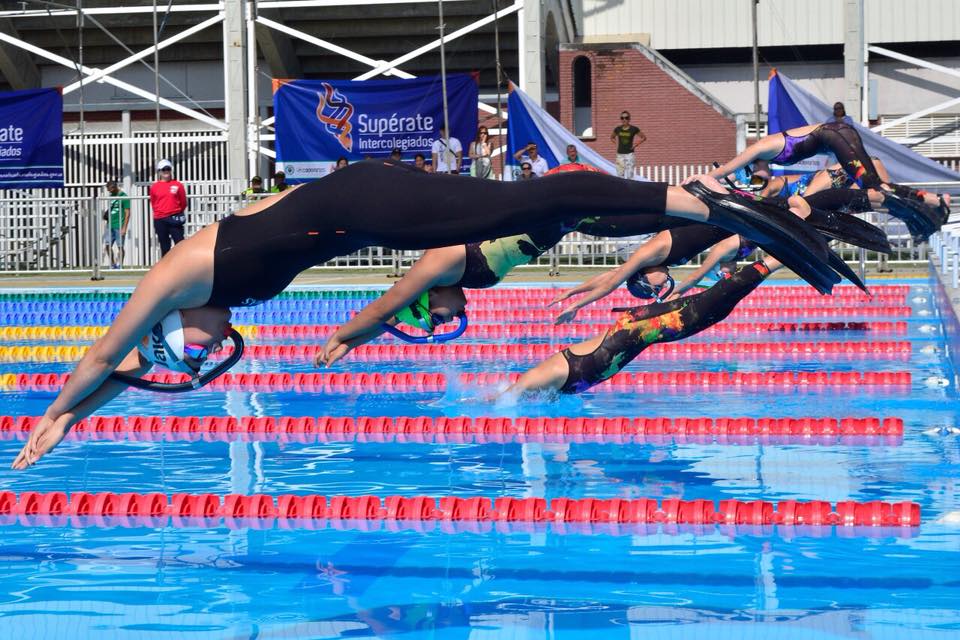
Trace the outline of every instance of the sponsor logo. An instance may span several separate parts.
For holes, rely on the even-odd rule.
[[[23,153],[23,146],[25,143],[24,129],[11,124],[5,127],[0,127],[0,159],[17,159],[22,157]]]
[[[167,364],[168,358],[161,323],[157,323],[152,329],[150,337],[150,349],[155,363]]]
[[[354,112],[354,107],[346,97],[328,83],[322,83],[324,93],[317,92],[319,101],[316,110],[316,115],[328,133],[337,139],[342,148],[351,153],[353,148],[352,127],[350,120]]]

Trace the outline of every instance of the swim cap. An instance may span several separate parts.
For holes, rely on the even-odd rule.
[[[628,278],[626,282],[628,291],[635,297],[643,299],[654,299],[660,303],[671,294],[673,293],[675,286],[675,279],[668,273],[666,282],[659,287],[655,287],[649,283],[644,279],[644,275],[641,271],[637,271]]]
[[[433,333],[436,324],[430,311],[429,296],[429,291],[424,291],[416,300],[406,307],[397,312],[395,317],[398,321],[423,330],[428,333]]]
[[[168,369],[193,375],[197,372],[184,361],[184,348],[185,344],[181,314],[178,309],[169,313],[152,327],[148,335],[144,337],[137,346],[138,350],[143,357],[150,362]]]

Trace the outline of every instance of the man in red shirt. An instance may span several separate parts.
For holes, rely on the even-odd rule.
[[[156,167],[160,178],[150,186],[149,194],[153,215],[154,228],[158,238],[161,250],[161,255],[165,255],[171,248],[171,240],[174,245],[183,240],[184,236],[185,213],[187,206],[186,192],[183,184],[172,178],[172,163],[166,159],[162,159]]]

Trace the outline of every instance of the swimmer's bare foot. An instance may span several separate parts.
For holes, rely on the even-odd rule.
[[[946,224],[950,218],[951,212],[951,197],[949,193],[939,194],[939,209],[941,216],[941,224]]]

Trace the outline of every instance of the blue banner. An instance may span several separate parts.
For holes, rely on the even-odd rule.
[[[0,189],[63,188],[64,182],[62,132],[63,100],[59,89],[33,89],[0,93]]]
[[[768,81],[768,134],[776,133],[790,129],[804,126],[809,124],[800,112],[782,83],[777,73],[772,73]]]
[[[277,169],[285,172],[287,183],[303,182],[321,177],[331,171],[338,158],[345,156],[350,162],[367,158],[387,158],[395,147],[401,150],[403,161],[412,162],[416,153],[422,153],[430,163],[432,143],[439,138],[439,129],[443,123],[443,102],[440,77],[401,80],[333,81],[306,80],[274,81],[274,99]],[[460,141],[466,168],[468,144],[476,138],[478,86],[471,74],[447,75],[447,92],[450,135]]]

